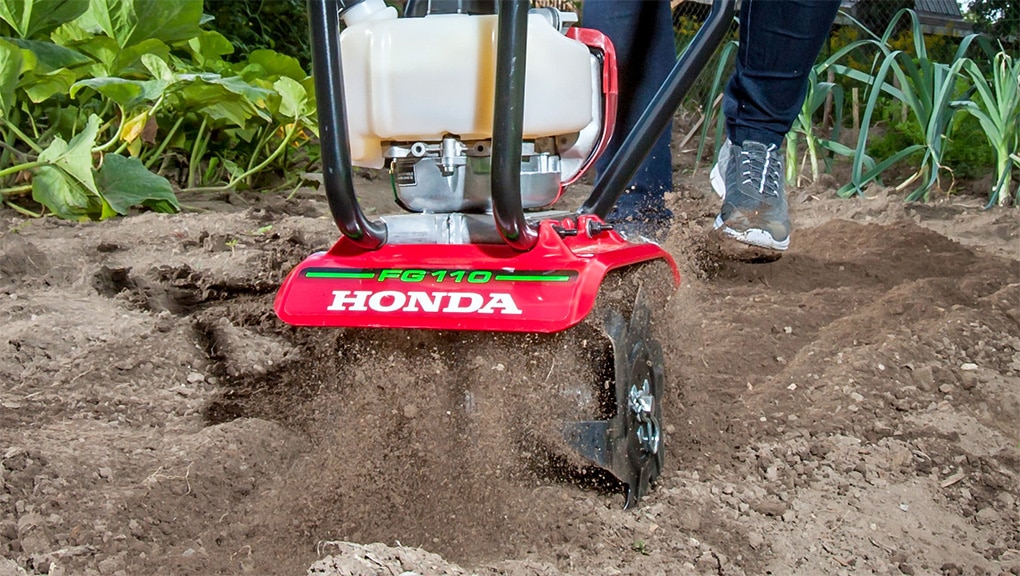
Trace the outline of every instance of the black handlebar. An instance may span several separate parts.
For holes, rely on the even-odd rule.
[[[507,244],[520,251],[530,250],[537,243],[538,233],[526,220],[523,210],[521,194],[521,170],[526,58],[527,25],[529,2],[519,0],[498,0],[498,11],[494,119],[493,118],[491,189],[493,215],[498,231]]]
[[[309,15],[312,43],[312,66],[317,104],[323,183],[331,213],[339,231],[364,249],[375,249],[385,244],[386,228],[383,222],[368,220],[355,197],[352,175],[339,36],[339,11],[354,2],[343,4],[338,0],[308,0]]]
[[[662,134],[676,110],[724,37],[735,12],[735,0],[714,0],[711,11],[705,22],[680,57],[674,67],[637,122],[634,129],[626,138],[597,181],[589,197],[578,210],[578,214],[594,214],[603,219],[607,217],[651,150],[654,144]]]

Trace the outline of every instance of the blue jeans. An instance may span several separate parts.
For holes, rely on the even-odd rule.
[[[735,71],[726,88],[723,105],[729,139],[739,145],[748,140],[779,146],[802,108],[806,92],[808,75],[826,39],[840,4],[840,0],[743,0],[739,21],[740,40]]]
[[[676,63],[677,54],[669,0],[585,0],[583,10],[583,26],[601,31],[607,35],[614,44],[618,60],[618,106],[614,135],[609,145],[596,164],[596,173],[600,173],[612,158]],[[652,149],[628,187],[620,197],[610,220],[640,215],[642,220],[668,220],[673,216],[665,206],[664,194],[672,189],[672,168],[670,144],[670,127],[667,127]]]
[[[739,18],[740,43],[735,72],[726,87],[724,103],[728,135],[737,145],[749,140],[779,145],[801,109],[805,95],[808,75],[826,39],[841,0],[743,0]],[[584,0],[583,26],[603,31],[613,41],[618,56],[620,103],[613,141],[617,146],[631,129],[676,62],[676,50],[669,0]],[[669,219],[662,196],[673,187],[668,127],[617,204],[616,216],[640,215],[645,219],[657,214]],[[616,149],[612,144],[596,166],[597,172],[612,158]]]

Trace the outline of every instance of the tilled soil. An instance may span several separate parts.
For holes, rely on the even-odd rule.
[[[576,352],[592,336],[584,332],[547,336],[295,329],[282,325],[271,312],[275,289],[288,270],[311,251],[329,247],[336,234],[321,196],[309,190],[288,201],[235,197],[203,203],[176,217],[144,214],[98,224],[29,221],[0,210],[0,575],[35,574],[416,574],[1020,574],[1020,228],[1015,209],[985,211],[961,198],[928,206],[906,206],[881,192],[871,199],[838,200],[822,187],[796,193],[793,248],[776,263],[751,264],[715,259],[700,248],[716,204],[687,183],[672,201],[679,220],[666,244],[684,271],[684,282],[655,323],[666,353],[666,470],[637,509],[623,510],[621,488],[604,478],[574,477],[548,462],[542,431],[579,393],[577,380],[591,377]]]

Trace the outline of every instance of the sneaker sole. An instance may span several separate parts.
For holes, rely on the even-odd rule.
[[[724,223],[721,216],[717,216],[714,227],[718,231],[730,238],[742,243],[763,248],[780,251],[785,251],[789,246],[789,237],[782,241],[776,241],[769,232],[760,229],[752,228],[745,231],[738,231],[728,227]]]
[[[725,234],[720,230],[712,230],[704,235],[701,246],[703,254],[709,258],[708,262],[732,261],[753,264],[772,263],[782,258],[785,252],[743,243]]]

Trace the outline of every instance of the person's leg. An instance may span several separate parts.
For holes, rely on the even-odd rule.
[[[809,73],[828,34],[840,4],[839,0],[743,0],[740,16],[740,40],[735,73],[727,85],[724,102],[729,140],[720,152],[720,161],[712,176],[713,186],[724,186],[724,202],[714,227],[725,236],[746,244],[774,250],[786,250],[789,244],[790,224],[785,194],[783,160],[779,148],[802,107]]]
[[[584,0],[583,26],[604,32],[614,44],[618,60],[619,98],[614,137],[596,165],[597,174],[601,172],[612,158],[676,63],[676,49],[669,0]],[[672,168],[670,144],[670,127],[667,126],[619,201],[608,219],[621,223],[624,229],[627,221],[638,224],[637,229],[650,234],[667,229],[672,215],[665,205],[664,194],[672,189]]]
[[[743,0],[739,19],[739,46],[735,72],[727,85],[724,100],[724,108],[730,140],[738,145],[748,140],[779,146],[799,113],[804,101],[808,76],[827,37],[841,0]]]

